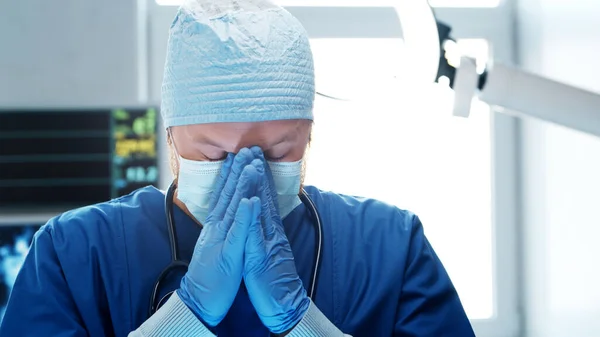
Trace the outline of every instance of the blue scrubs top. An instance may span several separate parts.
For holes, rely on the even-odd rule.
[[[36,233],[32,246],[14,286],[0,330],[0,336],[74,336],[126,336],[147,320],[152,290],[160,273],[170,262],[171,257],[163,193],[153,187],[147,187],[112,201],[70,211],[52,219]],[[307,186],[306,190],[316,205],[323,222],[323,241],[322,260],[314,302],[323,314],[344,333],[355,337],[368,336],[470,337],[474,334],[457,294],[444,268],[425,237],[419,219],[413,214],[375,200],[338,195]],[[309,213],[302,204],[284,219],[284,227],[293,251],[299,275],[308,289],[316,255],[315,226]],[[268,332],[254,311],[243,285],[232,308],[216,330],[217,336],[269,336]],[[201,228],[175,205],[174,214],[181,256],[189,261]],[[176,289],[180,277],[172,277],[164,288],[163,292]]]

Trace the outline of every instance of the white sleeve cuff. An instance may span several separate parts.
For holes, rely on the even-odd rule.
[[[166,303],[153,315],[140,326],[137,330],[130,333],[127,337],[185,337],[189,336],[200,337],[216,337],[194,314],[181,300],[176,292],[173,293]]]
[[[349,336],[344,334],[315,306],[311,299],[308,311],[302,319],[286,336],[291,337],[340,337]]]

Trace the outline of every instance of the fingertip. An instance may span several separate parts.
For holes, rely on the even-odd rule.
[[[251,150],[245,147],[239,150],[237,156],[240,157],[240,156],[245,158],[254,156]]]
[[[234,160],[235,164],[240,165],[246,164],[246,165],[250,162],[253,157],[253,155],[249,149],[247,148],[242,148],[235,154],[234,155],[235,159]]]
[[[245,156],[241,155],[240,156],[241,151],[236,154],[234,154],[234,162],[236,165],[240,165],[244,163],[246,159],[245,160]]]
[[[253,204],[250,199],[246,198],[244,198],[240,201],[239,208],[241,211],[247,215],[252,214],[253,210]]]
[[[264,162],[260,159],[254,159],[251,163],[251,165],[255,167],[258,173],[261,174],[264,172]]]
[[[261,201],[259,197],[255,196],[253,196],[250,200],[251,205],[252,207],[253,213],[255,216],[255,218],[258,218],[260,216],[261,212]]]
[[[242,174],[244,177],[249,178],[257,175],[258,174],[257,169],[254,165],[250,164],[245,166],[243,171]]]
[[[256,193],[256,183],[259,179],[258,175],[255,168],[251,165],[246,165],[243,169],[240,175],[239,179],[235,187],[235,194],[240,201],[242,197],[249,198],[252,194]]]
[[[247,198],[242,198],[239,203],[237,209],[235,213],[235,222],[242,222],[248,221],[243,219],[247,219],[252,216],[253,208],[252,202]]]
[[[252,146],[250,150],[256,157],[261,158],[263,157],[263,153],[262,149],[258,146]]]

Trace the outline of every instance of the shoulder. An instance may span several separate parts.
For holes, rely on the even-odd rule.
[[[375,261],[381,266],[398,267],[410,259],[420,242],[425,240],[423,229],[420,220],[414,213],[375,199],[347,195],[321,191],[315,188],[307,187],[306,190],[317,205],[317,209],[321,217],[325,233],[331,236],[331,242],[337,253],[345,256],[359,258],[356,254],[362,254],[360,258]],[[383,261],[380,256],[387,256]]]
[[[79,246],[83,243],[92,244],[99,240],[105,241],[110,238],[117,238],[122,237],[124,224],[128,218],[142,217],[161,205],[164,199],[162,192],[153,187],[148,186],[137,190],[127,195],[112,200],[67,211],[49,220],[40,230],[50,234],[55,245]]]
[[[355,230],[363,230],[402,233],[409,233],[413,230],[415,226],[420,226],[420,222],[417,216],[413,212],[406,210],[376,199],[342,194],[320,190],[312,186],[306,186],[305,188],[310,197],[315,200],[317,207],[322,212],[328,213],[331,220],[347,220],[335,226]]]
[[[357,315],[346,312],[347,318],[357,322],[365,323],[365,330],[372,327],[366,327],[366,322],[377,316],[382,328],[394,324],[394,313],[397,309],[398,301],[406,280],[406,268],[414,258],[417,247],[423,236],[418,218],[415,214],[379,200],[321,191],[307,186],[307,191],[314,200],[321,216],[324,235],[323,254],[323,272],[332,276],[331,287],[334,287],[339,308],[363,308],[362,313]],[[359,294],[362,296],[347,296],[347,294]]]

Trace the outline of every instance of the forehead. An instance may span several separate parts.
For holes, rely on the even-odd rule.
[[[311,121],[307,120],[281,120],[279,121],[249,122],[233,123],[218,123],[189,125],[172,127],[171,130],[173,136],[177,142],[207,143],[212,145],[229,144],[233,143],[238,144],[251,144],[255,145],[279,141],[283,138],[292,138],[305,133],[310,129]]]

